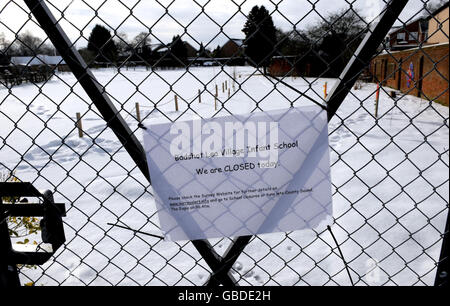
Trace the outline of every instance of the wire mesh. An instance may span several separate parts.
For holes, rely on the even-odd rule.
[[[370,66],[366,68],[329,125],[334,208],[332,229],[345,261],[328,231],[306,231],[254,236],[233,261],[230,273],[239,285],[350,285],[347,267],[356,285],[433,285],[448,212],[449,167],[448,62],[448,1],[446,18],[436,13],[437,5],[431,1],[410,1],[393,29],[411,38],[406,43],[396,44],[391,37],[404,37],[394,32],[379,48]],[[142,138],[139,122],[171,122],[197,117],[206,118],[315,104],[327,105],[327,88],[339,81],[341,73],[363,39],[377,21],[388,1],[342,1],[337,11],[331,11],[328,1],[264,1],[269,15],[250,24],[246,38],[237,39],[255,1],[157,1],[123,0],[83,1],[45,1],[98,80],[102,91],[110,98],[137,138]],[[103,117],[58,54],[24,2],[15,0],[0,3],[0,85],[0,170],[6,179],[13,177],[53,191],[55,200],[68,204],[65,226],[67,242],[51,261],[42,266],[19,266],[22,283],[41,285],[203,285],[213,272],[191,242],[169,243],[148,235],[161,233],[151,186],[108,126]],[[100,23],[111,35],[100,44],[92,44],[91,30]],[[215,250],[221,257],[234,241],[230,238],[209,240]],[[271,49],[255,57],[251,51],[252,39],[258,39]],[[274,33],[264,30],[271,19],[282,28]],[[79,137],[76,113],[80,113],[84,137]],[[425,91],[426,82],[440,84],[437,91]],[[380,101],[374,107],[377,85],[381,85]],[[426,42],[436,37],[442,41],[433,45]],[[426,33],[423,25],[438,24]],[[126,33],[140,34],[132,41]],[[42,39],[32,40],[30,30]],[[224,47],[214,49],[218,42]]]

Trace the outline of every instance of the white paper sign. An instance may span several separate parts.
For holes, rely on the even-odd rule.
[[[144,140],[150,174],[161,226],[167,240],[175,241],[250,235],[315,228],[332,214],[332,204],[327,116],[326,112],[315,106],[307,107],[198,120],[163,124],[148,125],[144,131]]]

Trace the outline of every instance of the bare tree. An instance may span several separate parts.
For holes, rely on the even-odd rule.
[[[43,41],[38,37],[34,36],[31,32],[27,31],[25,33],[19,34],[18,38],[14,41],[14,51],[15,55],[28,56],[33,56],[39,53],[39,50],[42,45]]]
[[[136,48],[149,46],[151,42],[150,34],[145,32],[141,32],[133,39],[132,44],[133,47]]]
[[[117,47],[118,52],[121,53],[125,52],[131,48],[127,33],[121,32],[117,34],[117,37],[115,37],[115,43]]]

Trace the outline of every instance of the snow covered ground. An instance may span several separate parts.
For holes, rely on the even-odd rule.
[[[190,243],[171,243],[113,227],[107,223],[116,223],[158,235],[158,222],[150,187],[100,116],[72,75],[68,73],[61,73],[41,88],[31,84],[14,87],[10,93],[0,86],[0,171],[15,170],[20,180],[33,182],[38,188],[55,190],[55,201],[66,203],[69,208],[65,227],[68,244],[58,253],[55,261],[37,269],[23,269],[22,280],[45,285],[62,284],[179,285],[204,284],[210,270]],[[365,84],[362,89],[352,91],[329,126],[334,191],[333,202],[335,223],[332,228],[358,285],[371,284],[432,284],[434,280],[434,265],[439,256],[440,236],[444,229],[449,197],[449,109],[408,95],[396,102],[382,91],[378,124],[373,116],[374,110],[375,84]],[[159,70],[151,74],[143,68],[120,71],[109,69],[93,71],[138,138],[143,139],[135,118],[135,103],[139,102],[144,123],[192,118],[196,114],[207,117],[284,108],[312,103],[283,85],[274,86],[268,79],[248,67],[236,67],[237,82],[234,92],[231,81],[234,68],[225,68],[228,75],[218,67],[183,70]],[[329,232],[308,231],[265,235],[255,238],[238,259],[232,273],[243,284],[349,285],[349,280]],[[290,78],[285,81],[314,98],[320,99],[325,81],[330,89],[335,80]],[[82,114],[85,137],[80,139],[74,124],[77,111]],[[212,240],[218,253],[222,254],[230,244],[230,239]],[[214,108],[215,83],[219,88],[218,114]],[[222,92],[221,83],[229,81],[232,96]],[[174,94],[179,96],[180,111],[175,113]],[[207,85],[200,104],[197,99],[198,89],[205,90],[203,83]]]

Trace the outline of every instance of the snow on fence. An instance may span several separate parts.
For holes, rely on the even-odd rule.
[[[42,45],[51,42],[71,70],[69,74],[50,69],[52,76],[22,84],[15,84],[4,77],[16,65],[2,66],[0,85],[0,176],[2,180],[30,182],[38,189],[53,191],[55,201],[66,203],[67,215],[64,219],[66,244],[43,266],[19,266],[21,283],[35,285],[429,285],[446,283],[448,261],[448,223],[449,201],[449,109],[426,94],[421,98],[392,90],[380,76],[407,75],[410,86],[415,88],[422,82],[399,64],[388,71],[371,75],[370,62],[383,48],[383,56],[397,61],[385,39],[392,28],[403,29],[406,36],[420,15],[420,22],[438,21],[433,14],[443,9],[426,0],[428,6],[404,0],[379,1],[381,5],[353,4],[343,1],[336,12],[321,9],[329,0],[321,0],[315,5],[308,2],[285,0],[276,5],[264,0],[267,11],[257,8],[263,14],[250,14],[251,3],[192,3],[192,16],[175,3],[138,1],[132,8],[124,2],[106,1],[98,7],[81,1],[68,3],[62,1],[14,0],[0,4],[0,33],[6,32],[0,48],[10,52],[20,45],[37,56]],[[142,124],[214,117],[295,107],[313,104],[328,111],[334,210],[330,229],[321,231],[309,230],[276,234],[181,242],[165,242],[160,239],[161,233],[148,172],[142,148]],[[427,55],[426,41],[417,41],[411,53],[420,53],[435,64],[431,69],[447,86],[440,95],[448,95],[448,72],[438,70],[442,61],[448,61],[448,53],[438,58]],[[39,239],[39,230],[31,232],[25,228],[12,238],[17,247],[27,248]],[[103,42],[89,41],[89,33],[99,23],[111,34]],[[44,41],[37,45],[19,35],[30,29]],[[241,40],[234,39],[246,22],[246,38]],[[133,41],[121,26],[139,33]],[[271,76],[271,64],[284,67]],[[78,15],[90,10],[96,18]],[[178,27],[179,31],[166,37],[164,33]],[[226,11],[216,11],[214,5],[227,7]],[[146,16],[141,13],[150,11],[160,16]],[[272,21],[281,31],[272,32]],[[0,222],[11,222],[6,214]],[[304,27],[302,20],[316,26]],[[218,42],[227,48],[216,48]],[[239,29],[230,26],[240,23]]]

